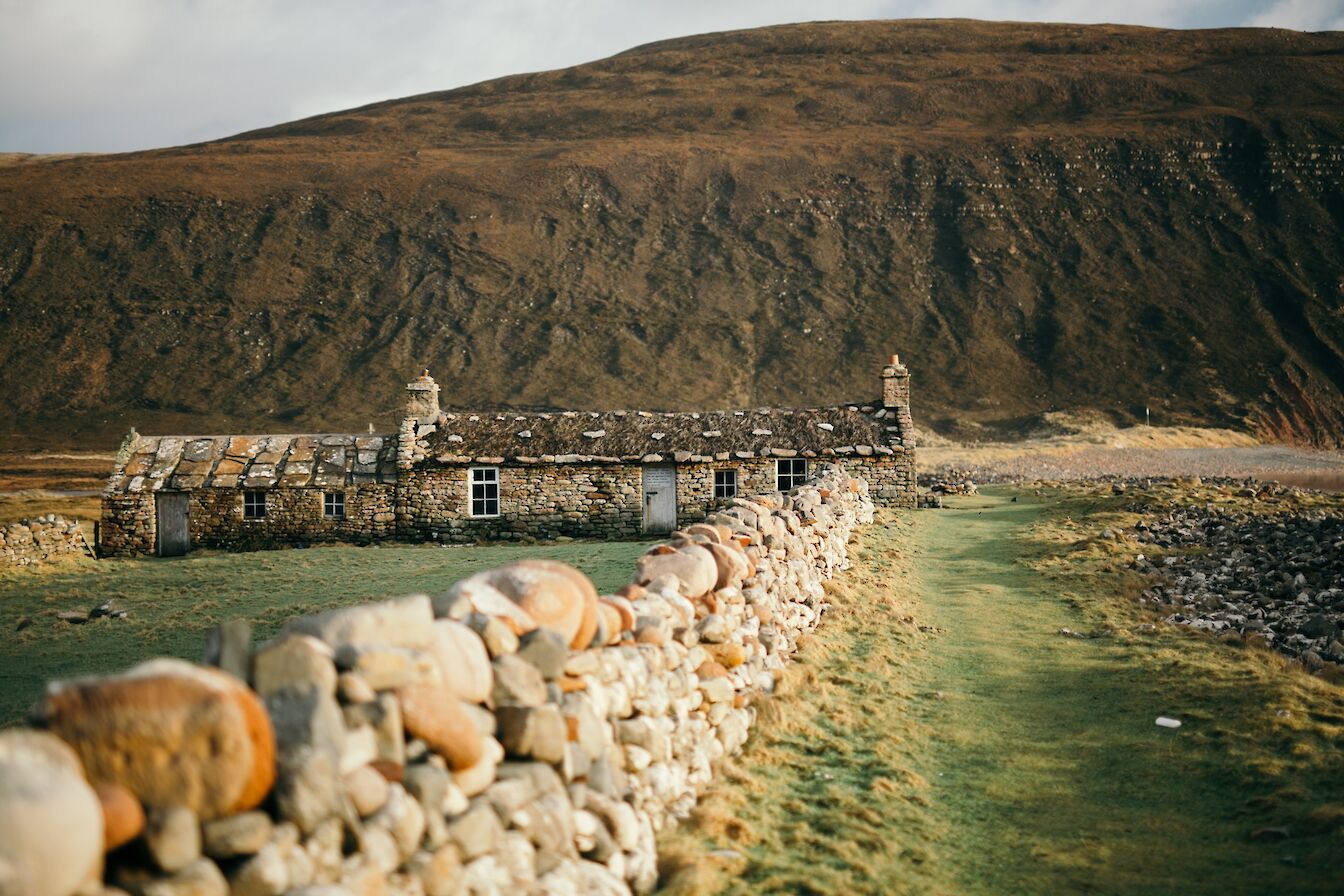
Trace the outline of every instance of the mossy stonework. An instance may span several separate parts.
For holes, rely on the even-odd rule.
[[[910,412],[910,373],[894,355],[881,371],[881,397],[873,402],[833,407],[672,413],[641,411],[587,412],[442,411],[438,385],[426,372],[408,385],[404,418],[397,433],[230,436],[128,436],[103,496],[100,550],[104,555],[173,554],[199,547],[248,550],[337,541],[365,544],[391,540],[457,542],[565,537],[632,538],[671,530],[726,506],[734,495],[785,492],[811,476],[813,467],[838,460],[868,483],[878,506],[913,507],[916,497],[914,428]],[[659,512],[649,471],[669,477],[674,495]]]

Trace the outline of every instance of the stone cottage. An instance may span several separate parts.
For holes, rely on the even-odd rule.
[[[578,412],[446,411],[439,407],[439,387],[427,373],[407,385],[407,409],[397,433],[229,436],[127,436],[103,496],[99,547],[104,554],[180,555],[197,546],[242,550],[333,541],[364,543],[388,540],[461,542],[488,539],[568,536],[622,538],[667,532],[743,494],[791,490],[810,478],[814,464],[839,459],[851,474],[868,480],[875,503],[888,506],[916,505],[915,450],[908,369],[894,355],[881,371],[881,399],[870,403],[827,407],[666,413],[643,411]]]

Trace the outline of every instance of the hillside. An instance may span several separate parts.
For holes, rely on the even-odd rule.
[[[143,431],[308,430],[391,425],[403,382],[427,365],[456,405],[679,408],[834,402],[875,396],[880,360],[898,350],[914,372],[916,420],[946,429],[1009,428],[1052,408],[1098,408],[1122,423],[1153,409],[1153,422],[1251,426],[1269,435],[1338,444],[1344,436],[1344,35],[1270,30],[1168,31],[1121,27],[908,21],[810,24],[688,38],[644,46],[599,62],[338,112],[200,145],[123,155],[0,158],[0,433],[31,442],[113,442],[132,422]]]

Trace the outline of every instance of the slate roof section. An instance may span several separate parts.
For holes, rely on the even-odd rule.
[[[353,484],[396,482],[396,435],[367,434],[315,434],[295,435],[139,436],[129,448],[124,466],[119,466],[108,484],[108,493],[210,488],[254,488],[299,487],[337,488]]]
[[[761,456],[887,454],[913,446],[913,433],[906,432],[895,414],[876,406],[847,406],[788,409],[764,408],[726,411],[665,413],[636,411],[582,412],[447,411],[441,414],[433,432],[419,438],[428,462],[456,463],[483,458],[543,462],[667,460],[677,462]]]

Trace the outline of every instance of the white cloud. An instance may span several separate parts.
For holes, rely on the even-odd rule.
[[[1299,28],[1344,28],[1344,0],[1185,0],[832,0],[823,6],[812,0],[503,0],[464,2],[460,0],[105,0],[0,0],[0,151],[114,151],[196,141],[389,98],[446,89],[512,73],[561,67],[601,58],[637,45],[682,35],[824,18],[960,17],[1038,21],[1115,22],[1171,27],[1265,24]]]
[[[1247,23],[1254,26],[1288,28],[1306,31],[1323,31],[1344,30],[1344,0],[1280,0],[1271,4],[1269,8],[1251,17]]]

